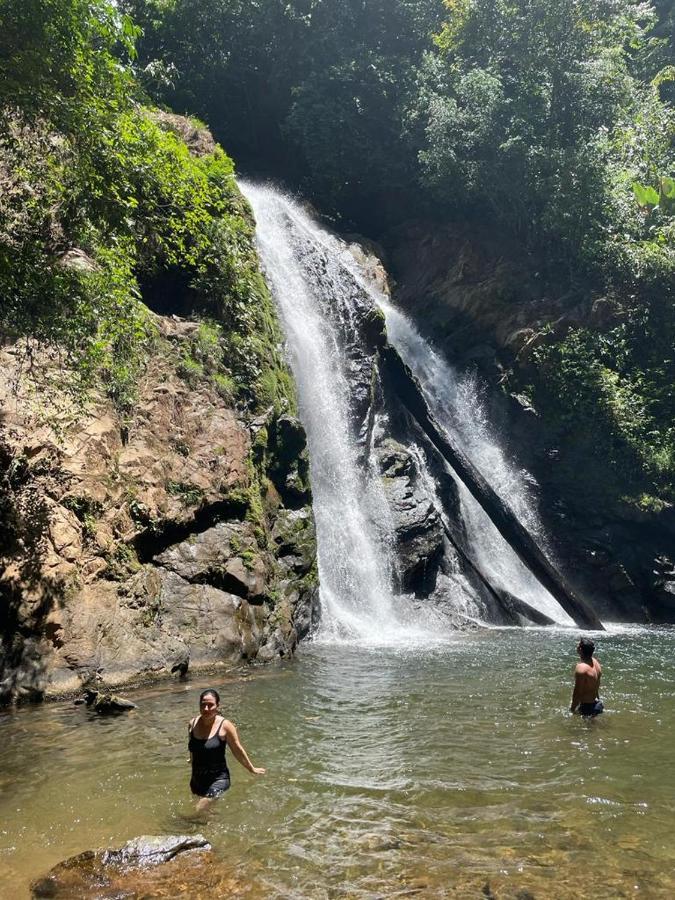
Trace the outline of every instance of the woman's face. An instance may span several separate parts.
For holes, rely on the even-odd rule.
[[[206,716],[213,715],[217,709],[217,703],[213,694],[206,694],[200,701],[200,713]]]

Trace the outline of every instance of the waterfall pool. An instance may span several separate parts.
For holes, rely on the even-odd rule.
[[[305,644],[294,661],[211,680],[221,690],[224,712],[236,722],[254,763],[268,767],[268,774],[255,780],[232,760],[233,786],[205,824],[195,825],[184,818],[190,809],[185,723],[196,710],[202,679],[128,692],[140,708],[120,718],[101,718],[67,702],[3,713],[0,717],[0,897],[27,897],[29,882],[66,857],[92,847],[118,846],[137,834],[203,832],[213,844],[215,854],[247,887],[243,896],[273,898],[479,897],[596,898],[675,896],[675,662],[675,628],[625,628],[598,637],[606,713],[592,722],[568,715],[577,631],[504,629],[460,634],[433,648],[394,649]],[[207,896],[195,882],[186,896]]]

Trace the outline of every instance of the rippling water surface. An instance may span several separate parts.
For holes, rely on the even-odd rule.
[[[267,777],[254,779],[232,760],[233,786],[206,824],[195,825],[187,818],[192,808],[187,788],[186,721],[196,710],[201,681],[135,692],[139,709],[123,717],[105,720],[69,703],[22,710],[0,717],[0,897],[27,897],[29,881],[61,859],[90,847],[119,845],[137,834],[201,830],[212,842],[216,853],[248,887],[245,896],[273,898],[469,897],[493,896],[552,898],[675,897],[675,702],[674,629],[640,629],[601,636],[598,652],[605,669],[603,694],[608,712],[596,722],[567,715],[576,632],[505,630],[462,635],[440,647],[403,651],[307,645],[293,662],[228,680],[217,679],[225,713],[237,723],[253,762],[268,767]]]

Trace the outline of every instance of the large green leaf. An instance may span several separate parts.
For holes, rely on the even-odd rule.
[[[658,205],[659,201],[659,194],[651,187],[645,186],[637,182],[633,182],[632,188],[639,205],[645,207],[652,207]]]

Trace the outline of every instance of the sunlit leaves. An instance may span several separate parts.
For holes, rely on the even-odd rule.
[[[637,182],[633,182],[632,188],[639,205],[646,208],[650,208],[659,204],[659,193],[650,187],[646,187]]]

